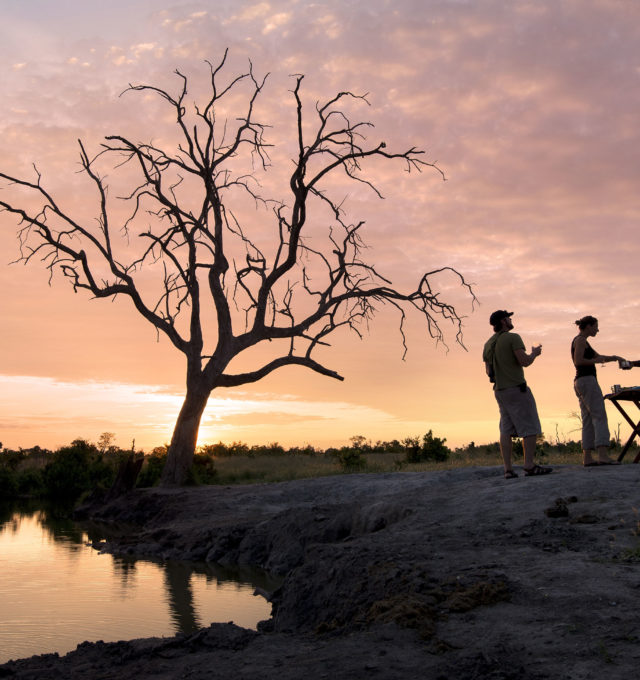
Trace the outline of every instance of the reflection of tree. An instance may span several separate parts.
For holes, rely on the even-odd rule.
[[[113,564],[114,574],[120,575],[121,584],[124,589],[132,585],[135,577],[137,573],[136,568],[136,560],[131,558],[122,558],[113,556]]]
[[[65,506],[47,505],[42,510],[37,513],[38,520],[45,531],[57,542],[66,542],[70,550],[78,550],[84,543],[84,532],[69,516],[69,509]]]
[[[166,564],[164,572],[171,617],[175,624],[178,632],[188,633],[196,631],[200,626],[195,609],[191,584],[192,565],[178,562],[170,562]]]
[[[14,510],[13,506],[10,504],[0,503],[0,533],[6,529],[5,525],[11,520]]]

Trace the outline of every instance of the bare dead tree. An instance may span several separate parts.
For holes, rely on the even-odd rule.
[[[338,329],[347,328],[360,334],[379,306],[386,303],[398,309],[400,334],[406,350],[403,328],[406,309],[414,308],[423,317],[430,338],[443,342],[442,321],[453,324],[456,340],[461,344],[462,319],[431,285],[435,274],[447,271],[475,298],[463,276],[449,266],[422,274],[414,291],[400,292],[363,257],[362,222],[349,222],[341,205],[326,188],[329,179],[342,173],[345,182],[359,182],[381,198],[376,186],[363,176],[362,163],[371,158],[402,162],[407,172],[430,168],[443,175],[437,166],[424,160],[424,152],[413,147],[394,153],[383,143],[367,145],[368,122],[352,122],[346,104],[367,102],[366,97],[343,91],[315,108],[312,128],[303,117],[302,75],[294,76],[293,98],[297,113],[297,150],[289,183],[290,199],[280,203],[262,198],[256,174],[270,168],[269,146],[265,140],[266,126],[256,120],[256,101],[263,91],[267,77],[257,79],[251,62],[246,73],[228,79],[223,74],[227,53],[219,63],[210,66],[210,88],[203,106],[187,104],[187,77],[176,71],[180,84],[177,95],[151,85],[130,85],[125,91],[157,95],[174,113],[180,142],[172,150],[115,135],[106,137],[98,153],[91,158],[79,140],[81,168],[93,187],[97,200],[97,221],[86,224],[63,209],[45,187],[38,169],[32,181],[0,173],[8,186],[30,193],[39,207],[0,194],[0,208],[19,217],[20,261],[41,259],[52,274],[60,271],[76,291],[85,290],[97,298],[128,297],[141,315],[168,339],[186,358],[186,396],[176,422],[162,479],[164,485],[183,485],[192,464],[201,417],[213,389],[256,382],[281,367],[298,365],[342,381],[344,377],[317,360],[318,351]],[[109,168],[135,175],[134,185],[117,206],[130,206],[123,218],[109,194],[109,184],[98,168],[107,159]],[[274,354],[248,372],[230,372],[229,364],[246,350],[269,342]],[[231,197],[240,192],[271,218],[271,226],[260,216],[251,233],[231,205]],[[233,122],[217,119],[223,102],[242,88],[247,88],[244,114]],[[159,286],[152,294],[140,277],[155,268]],[[241,161],[252,160],[256,172],[247,172]],[[269,252],[261,242],[269,232]],[[124,237],[127,248],[117,247]]]

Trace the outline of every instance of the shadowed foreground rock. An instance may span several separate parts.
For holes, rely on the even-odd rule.
[[[84,643],[67,656],[47,655],[0,665],[0,678],[109,678],[144,680],[154,678],[243,678],[247,679],[400,678],[523,680],[546,678],[574,680],[634,677],[639,660],[640,541],[636,508],[640,502],[640,465],[606,468],[560,467],[550,476],[504,481],[499,468],[477,468],[435,473],[399,473],[380,475],[350,475],[269,485],[136,491],[99,508],[85,508],[85,518],[128,527],[126,533],[106,544],[108,552],[152,557],[206,560],[228,564],[257,566],[283,576],[283,586],[271,595],[274,617],[251,632],[230,624],[214,624],[191,635],[113,643]]]

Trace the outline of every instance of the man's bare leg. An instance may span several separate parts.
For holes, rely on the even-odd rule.
[[[512,456],[513,448],[511,435],[501,433],[500,438],[500,447],[503,460],[504,467],[504,471],[508,472],[512,470]]]
[[[536,435],[530,435],[522,439],[523,444],[524,458],[524,468],[528,470],[532,469],[535,465],[534,458],[536,446]]]
[[[546,466],[536,465],[534,459],[537,435],[532,435],[523,438],[524,464],[525,476],[532,476],[545,475],[552,472],[553,468]]]

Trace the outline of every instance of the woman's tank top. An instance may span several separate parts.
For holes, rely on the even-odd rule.
[[[580,365],[576,366],[576,378],[588,376],[596,376],[596,368],[594,363],[589,365]],[[596,353],[587,341],[584,353],[583,358],[588,359],[595,359]],[[571,355],[573,360],[575,342],[576,338],[574,338],[571,345]]]

